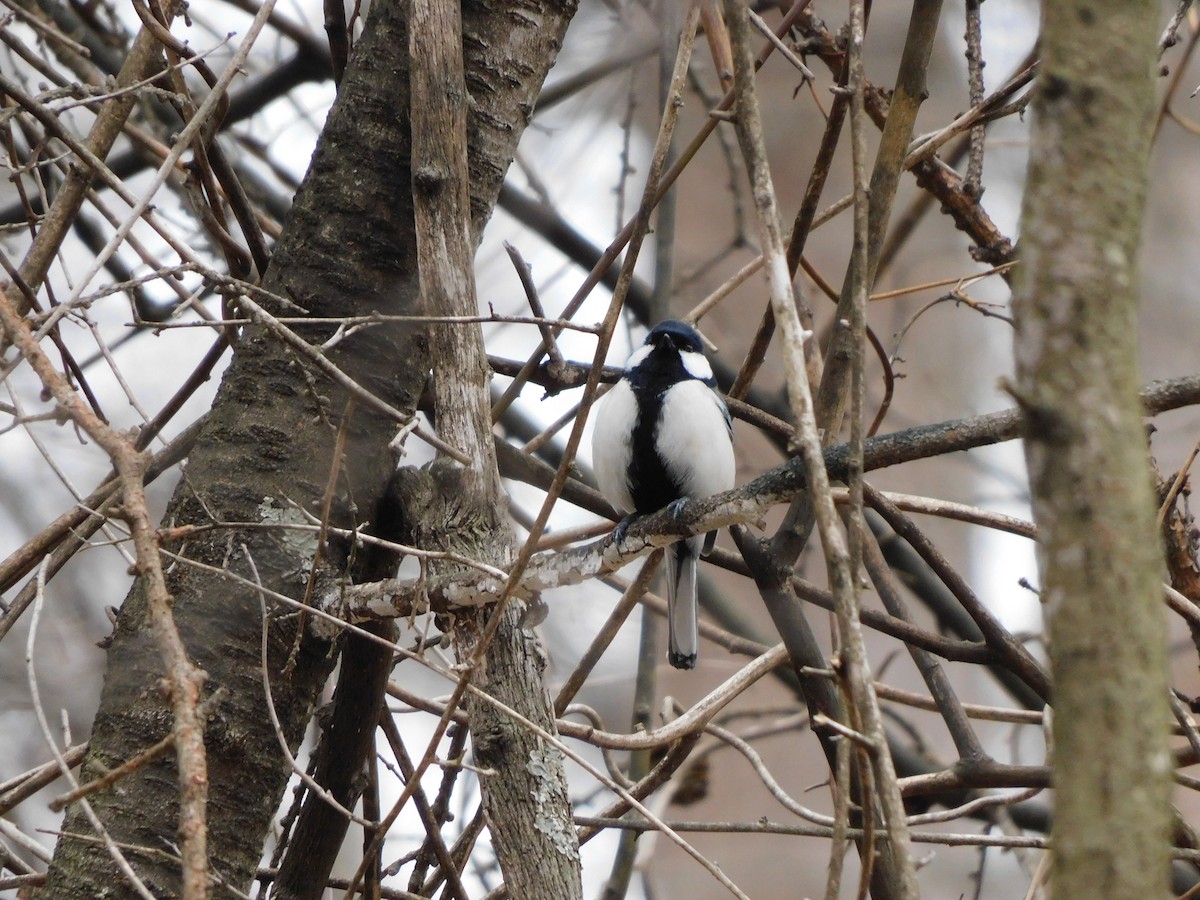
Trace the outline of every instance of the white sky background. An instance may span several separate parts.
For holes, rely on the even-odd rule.
[[[1016,584],[1022,576],[1037,584],[1037,565],[1032,541],[991,529],[972,528],[971,584],[1011,631],[1041,631],[1041,611],[1036,597]],[[1001,232],[1017,240],[1027,150],[1028,121],[1010,117],[989,128],[983,179],[987,210]],[[1010,0],[985,4],[982,8],[985,95],[1014,73],[1036,40],[1040,14],[1038,5],[1028,0]],[[977,457],[975,495],[967,501],[991,510],[1031,520],[1024,458],[1021,443],[1013,441],[971,451]],[[987,357],[990,369],[1012,376],[1011,329],[998,327],[986,330],[992,345],[973,348]],[[1012,400],[985,379],[972,379],[969,384],[981,391],[973,408],[981,413],[1010,407]],[[1000,279],[988,279],[971,289],[977,300],[1008,304],[1009,293]],[[942,29],[942,39],[953,39],[966,30],[961,6],[953,3]],[[965,73],[965,60],[960,52],[950,55],[961,63]]]

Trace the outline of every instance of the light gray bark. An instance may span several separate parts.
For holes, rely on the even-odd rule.
[[[438,316],[471,316],[477,311],[468,209],[467,96],[463,75],[458,0],[414,0],[409,35],[412,61],[413,175],[421,290],[428,310]],[[532,900],[571,900],[582,896],[579,850],[561,752],[472,692],[466,696],[475,762],[481,767],[480,786],[490,833],[510,896]],[[508,569],[514,560],[513,536],[507,513],[507,496],[501,484],[492,433],[488,386],[490,374],[481,326],[442,324],[431,327],[436,421],[439,436],[472,462],[456,471],[445,458],[441,485],[456,484],[431,511],[438,525],[425,527],[435,546]],[[499,606],[455,617],[456,650],[471,683],[550,733],[555,734],[553,710],[542,679],[546,662],[537,635],[522,626],[524,603],[508,597]]]

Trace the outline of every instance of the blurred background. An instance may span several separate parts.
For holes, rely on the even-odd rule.
[[[479,302],[483,314],[528,315],[526,297],[503,244],[508,241],[529,261],[547,316],[556,316],[639,203],[685,5],[675,0],[583,0],[476,256]],[[868,318],[895,379],[880,434],[1011,407],[1001,383],[1013,370],[1008,286],[993,264],[972,258],[973,242],[909,174],[902,180]],[[220,301],[143,221],[101,266],[93,264],[129,209],[112,191],[98,187],[48,276],[56,303],[91,298],[61,320],[62,345],[110,422],[127,429],[151,419],[187,380],[210,348]],[[1200,101],[1193,96],[1200,74],[1192,55],[1200,20],[1192,9],[1163,57],[1162,101],[1142,259],[1141,368],[1146,382],[1197,372],[1200,319],[1192,263],[1200,206]],[[283,0],[236,80],[221,139],[270,235],[278,235],[333,98],[320,2]],[[636,292],[607,360],[618,366],[655,320],[685,315],[758,255],[753,205],[732,125],[722,122],[685,169],[663,205],[638,263]],[[131,581],[123,533],[98,532],[48,585],[33,649],[41,705],[59,747],[85,741],[100,690],[110,606],[119,605]],[[96,488],[111,468],[103,451],[58,418],[35,378],[10,349],[0,361],[0,557],[7,557]],[[68,85],[83,83],[100,93],[139,21],[124,4],[4,0],[0,12],[0,74],[53,109],[73,134],[86,136],[92,115]],[[772,171],[786,230],[801,204],[825,128],[835,78],[817,53],[820,20],[808,19],[785,40],[816,75],[811,83],[779,52],[764,65],[758,81]],[[1040,617],[1037,567],[1032,540],[990,528],[923,515],[920,525],[1004,623],[1042,657]],[[729,708],[721,723],[748,739],[781,789],[811,809],[831,813],[828,767],[795,694],[780,680],[764,679]],[[874,487],[1030,518],[1022,452],[1016,441],[870,473]],[[669,821],[798,823],[774,798],[744,757],[716,738],[706,738],[683,773],[651,805]],[[814,836],[719,833],[687,836],[753,898],[820,896],[825,890],[830,842]],[[63,148],[43,140],[10,97],[0,109],[5,179],[0,185],[0,250],[18,263],[30,244],[29,213],[64,177],[51,162]],[[1041,853],[922,844],[920,882],[927,897],[1021,898],[1028,890]],[[834,206],[851,188],[848,137],[839,144],[808,240],[798,290],[826,336],[835,310],[818,281],[840,287],[851,251],[851,211]],[[0,783],[52,758],[34,712],[27,661],[32,616],[24,615],[0,642]],[[983,132],[980,209],[1016,245],[1029,122],[1018,102]],[[612,586],[592,583],[547,593],[548,616],[539,628],[550,658],[550,691],[570,673],[620,595]],[[916,134],[935,133],[971,107],[963,2],[943,6]],[[981,42],[985,96],[1027,66],[1035,51],[1040,5],[1023,0],[982,3]],[[613,731],[629,730],[643,615],[635,610],[578,697]],[[640,839],[628,897],[691,899],[726,896],[712,877],[660,834]],[[720,363],[737,372],[768,303],[765,281],[756,273],[713,307],[699,324]],[[257,7],[253,0],[192,4],[174,33],[220,73]],[[688,708],[744,665],[746,659],[706,641],[696,671],[679,673],[659,662],[651,705],[654,719],[673,702]],[[905,3],[873,5],[865,47],[866,77],[883,89],[893,85],[912,9]],[[698,43],[673,147],[685,146],[720,101],[724,73],[702,39]],[[146,142],[170,140],[148,97],[133,118],[147,140],[122,138],[108,161],[136,197],[148,190],[156,164]],[[777,640],[751,580],[706,566],[705,607],[723,607],[768,644]],[[528,385],[499,425],[508,439],[523,443],[575,408],[577,390],[550,396]],[[216,269],[224,264],[175,179],[153,195],[155,211],[170,232]],[[1155,418],[1151,449],[1163,476],[1179,470],[1200,438],[1200,414],[1190,408]],[[955,752],[938,714],[888,702],[888,725],[929,759],[953,763]],[[979,734],[998,761],[1040,765],[1046,745],[1039,725],[980,721]],[[773,438],[743,421],[735,425],[739,485],[784,461],[786,453]],[[888,685],[924,694],[923,684],[898,640],[868,634],[873,673]],[[4,817],[49,852],[60,820],[45,805],[61,788],[53,785]],[[976,665],[945,664],[964,702],[1011,707],[1014,701]],[[485,324],[489,353],[523,362],[541,337],[527,324]],[[599,897],[613,866],[618,837],[608,832],[585,848],[585,896]],[[206,411],[225,363],[222,359],[162,431],[162,447]],[[1193,646],[1175,622],[1175,684],[1187,697],[1200,693]],[[581,815],[603,808],[609,794],[576,768],[571,781]],[[921,829],[1019,834],[1014,820],[998,813],[991,821],[965,819]],[[754,383],[760,397],[782,402],[782,365],[773,347]],[[384,857],[400,858],[422,837],[419,823],[402,819],[390,836]],[[596,515],[562,502],[550,520],[553,533],[595,523]],[[515,520],[535,515],[544,495],[529,485],[511,483]],[[566,359],[591,362],[595,337],[568,330],[559,343]],[[397,722],[418,746],[435,719],[397,706]],[[820,2],[811,7],[835,40],[847,17],[846,5]],[[447,682],[413,667],[405,686],[435,698],[448,692]],[[467,873],[480,896],[500,879],[484,851]],[[814,539],[797,566],[801,576],[824,585],[824,562]],[[869,363],[868,420],[885,400],[884,367]],[[587,325],[601,320],[611,294],[602,285],[575,317]],[[471,817],[479,796],[467,777],[454,800],[458,825]],[[180,473],[176,467],[149,488],[161,512]],[[0,832],[5,851],[43,869],[36,852]],[[959,173],[968,168],[961,140],[951,140],[940,154]],[[74,60],[50,30],[90,48],[90,59]],[[842,896],[855,896],[858,860],[850,852]],[[553,462],[566,436],[562,431],[539,451]],[[1191,789],[1179,788],[1184,816],[1197,812]],[[755,8],[774,27],[781,9],[763,2]],[[819,632],[828,637],[827,613],[809,607]],[[406,463],[423,463],[425,449],[410,441]],[[5,587],[7,604],[28,582]],[[921,610],[919,624],[936,630],[933,616]],[[772,535],[780,510],[762,525]],[[1176,10],[1164,3],[1161,28]]]

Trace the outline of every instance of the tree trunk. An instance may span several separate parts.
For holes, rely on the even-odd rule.
[[[265,279],[265,290],[322,318],[420,310],[409,161],[407,4],[376,3],[342,81],[340,92]],[[334,445],[341,430],[346,448],[337,468],[332,521],[346,526],[375,508],[393,464],[387,446],[398,425],[360,403],[351,409],[345,390],[314,373],[264,327],[246,328],[166,518],[174,526],[220,522],[303,523],[301,511],[318,514],[332,474]],[[259,659],[263,623],[255,584],[302,598],[316,545],[299,532],[228,527],[199,533],[177,550],[212,570],[179,563],[170,573],[175,617],[194,661],[208,672],[208,695],[223,688],[205,732],[210,776],[209,837],[211,871],[242,890],[253,880],[265,836],[290,773],[267,713]],[[469,121],[472,238],[477,240],[574,8],[574,2],[476,2],[463,8],[467,85],[473,99]],[[122,609],[82,779],[88,781],[159,740],[172,729],[168,702],[157,689],[161,666],[146,623],[145,601],[136,586]],[[178,892],[179,866],[162,854],[174,841],[177,825],[177,767],[169,753],[90,799],[114,840],[154,851],[127,850],[128,858],[156,896]],[[414,409],[430,368],[426,329],[389,325],[360,331],[331,348],[326,356],[356,381],[405,414]],[[335,657],[328,645],[311,637],[295,642],[296,616],[271,619],[268,648],[271,691],[286,741],[297,747]],[[131,895],[104,848],[89,840],[63,837],[57,848],[43,897],[87,898]],[[77,806],[68,811],[64,832],[89,836],[93,832]],[[332,328],[296,329],[310,342],[321,343]],[[262,303],[278,313],[283,302]]]
[[[413,0],[411,56],[422,61],[413,74],[413,160],[421,290],[432,313],[458,317],[474,315],[478,309],[472,265],[473,247],[466,224],[468,164],[462,138],[466,128],[466,102],[460,46],[444,37],[458,29],[457,0]],[[474,691],[465,698],[484,809],[497,857],[510,895],[525,900],[570,900],[582,897],[579,848],[561,753]],[[488,386],[490,371],[480,325],[439,324],[430,329],[434,358],[441,361],[433,378],[438,434],[472,462],[463,468],[443,457],[441,485],[455,485],[431,511],[434,521],[424,523],[430,549],[447,549],[509,570],[515,558],[513,536],[495,454]],[[555,733],[553,706],[542,682],[546,659],[538,637],[523,625],[524,604],[503,597],[497,607],[455,615],[456,652],[473,685],[551,734]]]
[[[1014,301],[1019,397],[1025,412],[1027,456],[1035,514],[1040,526],[1044,609],[1048,618],[1054,676],[1054,896],[1064,898],[1151,898],[1167,896],[1170,839],[1168,705],[1161,593],[1162,563],[1137,385],[1136,345],[1137,261],[1153,123],[1156,2],[1071,2],[1045,4],[1041,73],[1036,97],[1030,167],[1023,211],[1019,286]]]

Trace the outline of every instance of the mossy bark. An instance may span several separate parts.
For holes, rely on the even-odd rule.
[[[1055,791],[1053,894],[1062,898],[1151,898],[1167,896],[1171,762],[1167,745],[1169,720],[1161,591],[1163,568],[1141,411],[1137,398],[1136,329],[1139,247],[1155,106],[1157,3],[1069,0],[1045,5],[1041,72],[1035,100],[1029,176],[1025,194],[1015,311],[1018,395],[1025,412],[1025,440],[1035,515],[1041,529],[1042,584],[1054,677],[1053,776]]]

